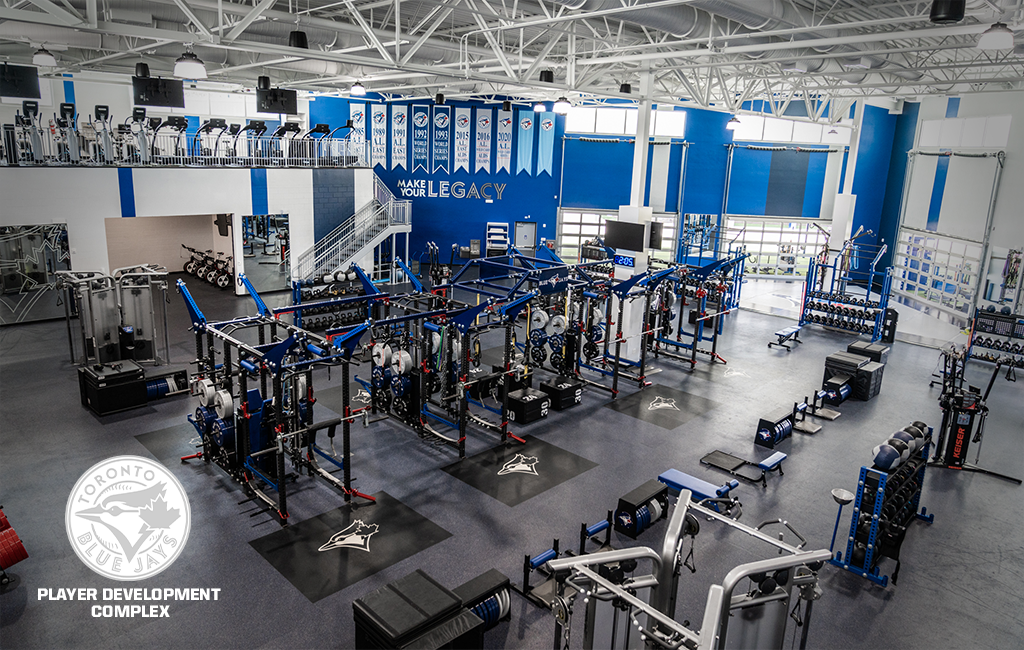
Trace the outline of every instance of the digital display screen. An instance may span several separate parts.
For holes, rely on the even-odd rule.
[[[635,258],[633,257],[622,255],[615,255],[613,259],[615,265],[633,268],[635,265]]]
[[[1024,339],[1024,319],[1016,323],[1014,329],[1013,338],[1020,338]]]
[[[993,333],[995,330],[995,324],[994,319],[987,317],[979,317],[976,320],[976,330],[985,333]]]
[[[266,89],[268,90],[257,89],[257,112],[264,113],[272,113],[294,115],[298,113],[297,108],[297,94],[295,90],[273,89]]]
[[[1006,336],[1010,336],[1013,328],[1014,323],[1012,321],[996,320],[995,325],[994,333],[998,335]]]
[[[607,220],[605,226],[604,244],[612,249],[624,249],[630,251],[643,251],[648,243],[646,236],[647,232],[644,224]]]
[[[0,64],[0,96],[7,97],[40,99],[40,90],[37,69],[33,67],[4,64]]]
[[[169,79],[132,77],[133,89],[133,101],[136,106],[174,107],[183,108],[184,104],[183,84],[182,80]]]

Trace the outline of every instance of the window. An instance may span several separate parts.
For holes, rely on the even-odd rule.
[[[741,114],[736,117],[741,122],[733,132],[733,141],[743,141],[777,143],[791,142],[801,144],[829,144],[846,145],[850,143],[852,138],[852,128],[838,125],[821,124],[807,121]]]
[[[660,110],[652,112],[652,118],[653,122],[651,131],[653,135],[663,137],[670,137],[683,138],[685,134],[685,123],[686,113],[682,111],[674,111]]]
[[[893,292],[912,307],[931,314],[942,313],[947,320],[951,320],[960,325],[966,325],[971,305],[978,283],[978,272],[980,268],[981,250],[980,243],[920,231],[903,227],[900,232],[893,263]]]
[[[557,250],[559,256],[568,263],[577,263],[580,258],[579,248],[584,242],[604,235],[604,224],[607,219],[618,219],[617,211],[585,212],[562,209],[559,215]],[[651,257],[667,261],[674,261],[678,235],[678,217],[676,213],[657,213],[652,216],[652,220],[663,224],[663,232],[662,251],[651,251]]]
[[[624,135],[626,132],[626,109],[608,108],[597,108],[595,133]],[[634,133],[635,131],[635,121],[634,123]]]
[[[749,255],[745,272],[751,275],[768,276],[805,276],[813,259],[827,244],[831,223],[811,220],[749,219],[729,217],[725,222],[729,240],[735,239],[732,245],[744,248]]]
[[[618,135],[635,136],[637,132],[637,125],[639,113],[637,108],[582,107],[572,107],[566,115],[566,132],[607,135]],[[651,113],[650,135],[657,137],[683,138],[685,134],[685,123],[686,113],[682,111],[664,110],[656,110]]]

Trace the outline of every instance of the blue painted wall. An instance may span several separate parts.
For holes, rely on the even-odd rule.
[[[887,109],[865,105],[852,192],[857,196],[852,231],[856,232],[861,226],[876,233],[871,237],[865,237],[860,242],[878,244],[883,204],[888,180],[897,116],[889,114]]]
[[[901,204],[904,190],[906,170],[908,163],[907,152],[913,148],[914,140],[921,103],[906,102],[901,115],[897,116],[893,136],[888,174],[880,219],[879,230],[880,242],[884,241],[888,246],[887,252],[880,262],[880,266],[890,266],[896,240]]]
[[[718,214],[722,211],[728,153],[725,145],[731,142],[731,133],[724,128],[730,117],[729,113],[687,108],[681,108],[687,113],[686,122],[686,140],[691,143],[687,155],[687,165],[683,196],[683,213],[697,213]]]

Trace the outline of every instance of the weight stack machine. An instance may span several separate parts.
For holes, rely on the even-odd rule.
[[[880,574],[879,560],[884,557],[896,560],[897,564],[892,574],[893,585],[898,579],[900,550],[909,525],[918,519],[932,524],[935,515],[927,513],[927,509],[920,506],[921,493],[931,444],[931,427],[918,450],[911,454],[910,458],[896,469],[886,472],[872,466],[861,466],[845,554],[838,552],[829,563],[867,579],[883,587],[888,586],[889,576]]]

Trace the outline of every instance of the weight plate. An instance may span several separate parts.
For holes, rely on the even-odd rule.
[[[583,351],[585,358],[589,361],[596,357],[600,352],[598,347],[595,343],[591,342],[587,342],[583,347]]]
[[[530,322],[533,329],[543,329],[547,324],[549,320],[548,314],[544,311],[540,309],[537,309],[531,312]]]
[[[408,403],[403,399],[395,400],[393,404],[393,409],[396,416],[403,420],[407,419],[408,411]]]
[[[543,346],[546,341],[548,337],[544,331],[539,329],[531,330],[530,336],[530,340],[531,344],[537,347]]]
[[[406,350],[398,350],[391,356],[391,369],[393,374],[398,375],[405,375],[412,369],[412,357]]]
[[[196,388],[195,392],[202,406],[211,406],[213,401],[216,390],[214,383],[210,380],[205,378],[196,382]]]
[[[554,335],[562,335],[565,333],[567,326],[567,321],[565,317],[560,315],[556,315],[550,319],[547,329]]]
[[[672,309],[675,305],[676,301],[676,296],[674,292],[669,291],[665,293],[664,302],[664,307],[668,309]]]
[[[531,348],[530,356],[533,362],[538,365],[542,364],[545,360],[547,355],[545,349],[540,346],[536,346]]]
[[[231,393],[228,391],[223,389],[216,392],[214,399],[214,408],[218,418],[224,419],[233,415],[233,399]]]
[[[601,307],[594,307],[592,311],[592,324],[596,326],[604,323],[605,319],[605,313]]]
[[[382,367],[390,362],[393,356],[390,346],[386,344],[377,343],[373,345],[371,352],[371,356],[375,366]]]
[[[401,397],[405,394],[409,379],[401,375],[394,375],[391,381],[391,390],[395,397]]]
[[[564,336],[560,335],[556,335],[549,337],[548,342],[549,347],[554,351],[557,352],[562,350],[565,344],[565,340]]]
[[[561,371],[564,361],[563,356],[559,353],[553,353],[550,358],[551,365],[557,370]]]

